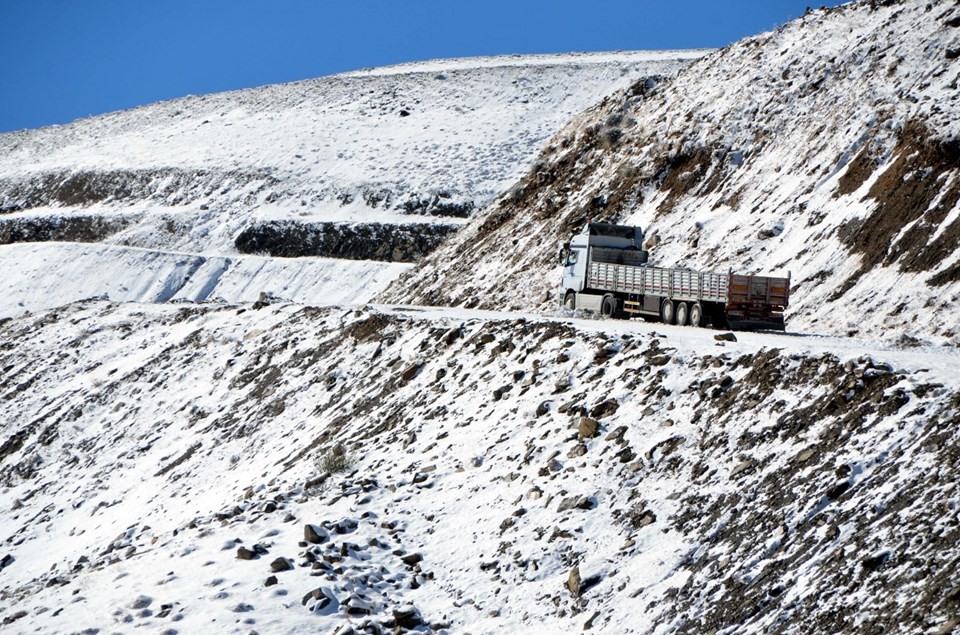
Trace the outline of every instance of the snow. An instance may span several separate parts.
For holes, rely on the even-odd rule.
[[[854,150],[865,143],[890,148],[899,121],[921,115],[951,135],[957,130],[952,96],[920,80],[939,69],[916,42],[954,46],[956,32],[930,26],[922,2],[870,9],[866,4],[821,12],[697,61],[632,110],[640,128],[674,143],[721,140],[741,165],[721,191],[679,198],[675,210],[658,217],[662,194],[649,187],[626,218],[660,231],[659,263],[724,264],[738,251],[743,267],[792,268],[800,284],[786,334],[738,333],[735,341],[718,341],[713,330],[595,319],[561,310],[545,295],[559,277],[551,258],[565,216],[550,217],[539,204],[559,191],[545,188],[527,211],[482,238],[490,258],[471,260],[467,245],[498,206],[486,210],[423,266],[236,255],[229,245],[236,228],[260,217],[398,221],[398,210],[354,201],[327,207],[337,193],[359,193],[372,182],[364,147],[329,169],[287,164],[300,143],[321,144],[322,131],[289,132],[296,123],[329,122],[336,142],[361,144],[370,123],[392,171],[391,193],[443,185],[464,158],[460,196],[481,202],[510,186],[556,127],[516,103],[545,85],[543,114],[559,105],[567,82],[586,100],[592,73],[606,86],[631,63],[642,76],[654,62],[673,68],[699,52],[441,61],[145,107],[60,128],[0,136],[0,179],[36,175],[30,170],[81,170],[88,155],[126,170],[182,164],[210,170],[197,189],[83,207],[82,213],[142,216],[140,224],[105,243],[25,243],[0,246],[0,619],[11,632],[393,632],[400,615],[420,615],[415,632],[673,633],[948,632],[956,610],[960,419],[960,350],[942,329],[955,322],[949,284],[933,317],[920,310],[930,297],[916,275],[881,266],[864,274],[840,310],[826,299],[859,265],[831,232],[872,210],[862,191],[836,198],[832,188]],[[916,102],[901,98],[884,124],[864,106],[890,102],[890,86],[854,62],[885,37]],[[449,139],[470,117],[448,111],[455,91],[502,87],[476,105],[494,137],[486,153]],[[401,285],[445,285],[454,297],[492,297],[498,312],[380,302]],[[640,166],[646,148],[633,145],[619,157],[607,153],[579,159],[596,167],[569,196],[571,206],[586,204],[629,162]],[[432,146],[387,144],[421,115],[410,95],[435,96]],[[766,92],[787,68],[825,87],[807,96]],[[497,114],[512,111],[531,126],[515,145],[497,144]],[[578,135],[608,116],[614,98],[579,117],[555,139]],[[832,134],[817,133],[817,101],[838,100]],[[72,213],[55,205],[5,213],[3,219]],[[871,303],[905,303],[904,316],[870,314]],[[406,87],[397,98],[362,99],[371,88]],[[701,223],[700,252],[685,248],[694,222]],[[304,545],[306,525],[321,529],[322,543]],[[912,30],[887,34],[899,10]],[[214,185],[223,205],[199,209]],[[760,228],[783,229],[767,242],[753,239]],[[803,284],[827,265],[833,273],[816,284]],[[291,570],[271,571],[277,557],[292,562]],[[183,148],[163,135],[188,132]],[[397,104],[411,107],[410,117],[392,116]],[[800,191],[809,208],[790,212]],[[203,124],[204,108],[225,122]],[[334,109],[311,120],[317,102]],[[240,560],[240,548],[266,552]],[[580,434],[591,420],[599,434]],[[176,184],[175,171],[156,178]]]
[[[115,301],[146,302],[197,302],[201,301],[254,302],[262,293],[299,303],[317,305],[367,302],[411,266],[406,264],[317,258],[272,258],[253,256],[209,256],[96,244],[64,243],[23,243],[0,246],[0,268],[5,274],[0,281],[0,319],[93,297],[105,297]]]
[[[128,219],[133,225],[102,240],[105,244],[153,250],[154,256],[119,249],[0,246],[8,294],[0,305],[0,317],[23,308],[48,308],[80,298],[105,295],[118,300],[202,299],[225,258],[244,265],[229,269],[211,297],[245,302],[265,290],[304,303],[364,302],[400,274],[401,265],[342,263],[343,275],[335,274],[332,262],[268,262],[236,257],[236,235],[257,221],[462,224],[465,219],[407,213],[402,204],[418,200],[480,207],[511,185],[533,162],[545,142],[576,113],[613,92],[647,76],[672,74],[706,50],[490,57],[434,61],[354,72],[289,84],[173,100],[59,126],[0,135],[0,211],[0,222],[82,216]],[[78,204],[42,200],[71,179],[87,183],[74,189],[116,193]],[[182,292],[173,292],[199,262],[206,263]],[[59,261],[76,255],[76,263]]]
[[[805,606],[819,596],[833,569],[826,554],[840,545],[856,555],[864,532],[852,524],[822,550],[794,536],[870,502],[878,506],[927,472],[936,451],[927,441],[960,384],[960,353],[937,349],[881,350],[845,339],[748,333],[720,346],[709,330],[575,318],[420,307],[312,308],[282,303],[251,311],[249,306],[111,304],[97,300],[15,319],[0,326],[17,353],[0,352],[8,379],[0,390],[31,383],[5,406],[8,435],[38,422],[23,448],[3,458],[2,494],[11,511],[0,518],[1,551],[14,559],[3,571],[4,618],[23,609],[14,629],[45,632],[126,629],[243,632],[312,632],[365,621],[332,605],[312,613],[301,602],[304,593],[323,586],[342,604],[361,592],[379,620],[412,603],[437,631],[576,630],[597,610],[600,632],[673,632],[698,613],[671,617],[662,600],[693,578],[712,594],[695,565],[727,556],[738,579],[758,579],[777,557],[801,558],[787,596]],[[834,389],[830,379],[795,377],[792,385],[779,385],[758,409],[717,407],[688,387],[726,375],[749,390],[751,360],[774,349],[795,372],[813,358],[828,374],[848,360],[856,370],[872,355],[875,379],[912,395],[910,413],[873,417],[855,440],[834,454],[823,445],[810,467],[792,477],[797,496],[781,530],[774,528],[760,540],[708,538],[738,516],[691,531],[680,519],[698,495],[704,508],[749,489],[763,501],[770,493],[761,479],[790,468],[801,449],[816,448],[820,428],[835,425],[830,415],[801,434],[745,448],[743,439],[778,426],[777,401],[801,409]],[[342,572],[312,569],[303,555],[304,524],[324,525],[332,539],[318,550],[341,559]],[[832,502],[815,494],[822,468],[852,464],[853,498]],[[579,441],[576,412],[561,412],[567,401],[590,410],[611,397],[620,404],[614,415],[599,415],[600,436]],[[344,444],[353,466],[319,486],[306,484],[320,474],[319,461],[335,442]],[[638,503],[657,516],[650,526],[629,529],[617,516]],[[572,565],[597,584],[573,599],[565,588]],[[275,573],[278,585],[263,585],[277,556],[293,559],[294,569]],[[237,560],[237,549],[260,543],[270,552],[252,561]],[[763,613],[742,632],[761,632],[776,620],[777,611]],[[591,508],[557,512],[562,499],[586,496]],[[717,475],[690,492],[699,465]],[[404,565],[402,555],[423,554],[420,565]],[[896,535],[875,527],[871,530],[896,546]],[[494,387],[512,385],[499,401],[490,397]],[[625,447],[636,454],[625,463],[613,454]],[[768,514],[744,500],[741,513]],[[606,438],[623,425],[624,445]],[[599,349],[612,350],[610,361],[595,361]],[[936,381],[943,390],[910,393]],[[741,473],[744,456],[759,467]],[[848,598],[869,606],[869,594]],[[332,527],[346,519],[344,534]]]

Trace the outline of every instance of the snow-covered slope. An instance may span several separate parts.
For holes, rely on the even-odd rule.
[[[672,74],[705,51],[680,51],[485,58],[435,61],[354,72],[290,84],[180,99],[47,128],[0,135],[0,243],[46,240],[94,242],[192,254],[200,258],[237,254],[288,255],[290,244],[302,245],[306,255],[371,259],[367,253],[349,254],[362,243],[381,242],[388,245],[377,260],[411,262],[526,172],[546,140],[576,114],[601,98],[642,78]],[[77,298],[74,288],[98,286],[90,280],[66,276],[58,289],[32,290],[28,283],[19,286],[29,306],[51,306]],[[21,261],[36,250],[0,246],[5,261]],[[261,281],[264,290],[280,295],[291,280],[282,277]],[[319,291],[304,300],[319,303],[338,301],[340,296]],[[55,261],[47,259],[45,276],[55,277]],[[407,250],[410,236],[426,238]],[[108,279],[98,295],[118,285]],[[392,275],[393,267],[385,264],[383,276]]]
[[[942,343],[960,344],[956,319],[960,298],[960,10],[952,1],[905,0],[881,2],[856,2],[830,10],[817,10],[774,31],[749,38],[691,63],[674,79],[651,87],[642,83],[605,100],[559,133],[526,176],[382,298],[390,301],[553,310],[561,275],[555,259],[561,244],[589,220],[611,219],[645,227],[650,238],[652,262],[748,272],[792,273],[794,284],[788,323],[791,330],[900,338],[905,334]]]
[[[703,633],[948,632],[960,610],[960,545],[958,355],[941,349],[874,352],[845,339],[750,335],[719,345],[706,330],[457,311],[322,309],[276,304],[265,308],[87,303],[0,322],[0,619],[10,632],[207,631],[244,633],[349,632],[503,632]]]
[[[673,73],[698,52],[542,56],[530,58],[485,58],[443,61],[350,73],[295,83],[180,99],[49,128],[0,135],[0,191],[5,209],[35,208],[47,202],[66,209],[104,205],[112,209],[166,207],[191,219],[191,235],[172,237],[165,247],[197,251],[231,249],[233,236],[254,217],[290,217],[315,220],[397,222],[409,220],[409,213],[430,213],[444,204],[482,205],[523,174],[545,140],[576,113],[614,91],[642,77]],[[208,233],[197,235],[197,225],[210,228]]]
[[[206,301],[251,302],[258,300],[262,293],[305,304],[316,304],[319,298],[328,303],[366,303],[408,268],[403,264],[321,258],[273,258],[253,256],[205,256],[94,244],[62,243],[27,243],[0,251],[0,316],[16,315],[49,307],[52,302],[58,304],[96,297],[128,302]]]

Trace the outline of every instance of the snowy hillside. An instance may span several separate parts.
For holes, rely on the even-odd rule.
[[[646,228],[654,263],[793,276],[792,306],[787,315],[790,330],[960,344],[956,318],[960,304],[960,9],[954,1],[904,0],[854,3],[830,10],[817,10],[774,31],[749,38],[690,64],[674,79],[650,87],[641,83],[603,101],[556,135],[532,171],[382,298],[387,301],[554,310],[561,273],[555,259],[561,244],[589,220],[612,219]]]
[[[6,282],[10,292],[0,304],[0,316],[16,314],[23,307],[52,306],[93,295],[145,301],[163,300],[161,296],[114,292],[138,284],[126,263],[137,260],[154,278],[167,276],[167,252],[189,254],[193,259],[242,255],[313,256],[410,263],[434,248],[442,238],[527,171],[546,140],[576,114],[608,94],[646,77],[670,75],[704,51],[682,51],[481,58],[437,61],[366,70],[290,84],[180,99],[58,126],[0,135],[0,267],[26,267],[47,277],[64,276],[58,286],[37,290],[25,279]],[[330,264],[307,259],[271,265],[278,278],[262,275],[243,284],[301,302],[324,303],[344,300],[336,290],[298,284],[297,278],[317,279],[326,275]],[[372,288],[350,274],[357,265],[344,263],[342,285],[355,284],[355,301],[363,302],[399,274],[396,264],[379,265],[378,284]],[[95,280],[57,268],[58,261],[77,257],[89,263],[97,252],[109,258],[94,262],[94,271],[109,269],[115,256],[118,267],[109,279]],[[156,250],[154,255],[65,245],[19,248],[18,242],[94,242]],[[188,284],[211,289],[209,296],[234,301],[248,300],[206,276]]]
[[[824,10],[714,53],[625,54],[439,61],[160,104],[50,129],[0,135],[0,293],[0,631],[16,633],[543,633],[897,633],[946,635],[960,630],[960,277],[960,103],[960,4],[881,0]],[[789,334],[741,333],[602,319],[557,310],[557,250],[586,220],[614,219],[644,226],[655,262],[793,275]]]
[[[0,323],[0,398],[4,412],[0,444],[0,619],[11,632],[356,632],[511,632],[696,633],[947,632],[960,610],[958,461],[960,356],[940,350],[873,351],[844,339],[743,335],[738,342],[717,343],[708,330],[595,321],[555,320],[454,310],[382,310],[271,305],[263,308],[87,303]]]

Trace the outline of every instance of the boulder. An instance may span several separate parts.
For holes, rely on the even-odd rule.
[[[592,509],[595,505],[592,499],[586,496],[575,496],[571,497],[565,498],[559,503],[558,510],[561,513],[572,509],[587,510]]]
[[[410,630],[415,629],[423,624],[423,619],[418,609],[411,605],[405,605],[393,611],[393,619],[397,627]]]
[[[130,605],[130,609],[136,610],[143,609],[147,607],[151,604],[153,600],[149,596],[143,595],[139,595]]]
[[[304,525],[304,538],[306,542],[313,544],[321,544],[330,540],[329,534],[326,530],[315,525],[309,524]]]
[[[567,587],[572,597],[576,598],[580,596],[581,578],[578,566],[574,566],[571,570],[568,576]]]
[[[401,561],[408,566],[413,566],[419,563],[423,560],[422,554],[418,553],[414,553],[406,555],[400,557]]]
[[[581,417],[579,420],[578,429],[578,433],[581,439],[592,438],[598,434],[599,429],[599,425],[597,421],[589,417]]]

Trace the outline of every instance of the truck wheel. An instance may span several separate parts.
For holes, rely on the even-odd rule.
[[[666,324],[673,324],[675,320],[675,310],[673,302],[666,298],[661,305],[660,317],[662,322]]]
[[[696,327],[703,327],[703,308],[699,302],[694,304],[690,307],[689,316],[689,321],[691,326]]]
[[[607,318],[612,318],[616,316],[617,312],[617,305],[615,297],[611,295],[604,295],[601,305],[601,314]]]
[[[576,295],[574,291],[568,290],[564,298],[563,305],[566,309],[571,310],[576,310]]]
[[[687,303],[681,301],[676,308],[676,321],[677,325],[682,326],[686,326],[688,322],[688,316],[689,316]]]

